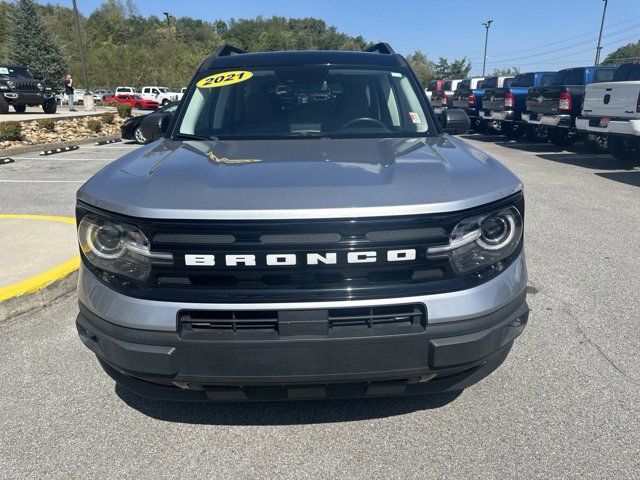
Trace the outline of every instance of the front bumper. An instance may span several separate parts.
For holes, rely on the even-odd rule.
[[[76,322],[82,342],[94,352],[109,375],[128,388],[144,396],[166,399],[199,400],[240,400],[318,398],[393,395],[461,390],[480,380],[500,365],[510,350],[513,341],[524,329],[529,314],[525,299],[526,269],[522,256],[498,277],[476,288],[461,292],[423,297],[421,302],[425,308],[425,322],[422,330],[391,334],[359,331],[336,337],[324,330],[286,333],[285,324],[276,336],[268,339],[237,335],[189,336],[179,325],[179,312],[188,307],[175,303],[136,300],[144,306],[127,303],[105,294],[108,289],[87,271],[80,271],[80,312]],[[329,308],[329,302],[318,302],[305,307],[257,304],[244,305],[245,310],[284,309],[287,313],[286,318],[300,325],[317,322],[319,309]],[[150,323],[166,317],[157,304],[162,304],[172,312],[170,328],[150,329]],[[386,299],[377,305],[391,305],[418,301],[411,299]],[[106,300],[102,314],[96,313],[96,296]],[[371,304],[375,302],[334,302],[340,305]],[[114,312],[123,312],[119,325],[113,321]],[[210,308],[205,304],[197,304],[199,309]]]
[[[541,114],[523,113],[522,118],[527,124],[569,128],[571,127],[571,115],[565,114],[556,115],[550,114]]]
[[[515,121],[515,112],[511,110],[506,111],[484,110],[480,110],[480,117],[485,120],[496,121]]]
[[[54,97],[54,94],[50,92],[3,92],[1,93],[7,102],[11,104],[22,104],[34,106],[36,105],[40,105]]]
[[[634,120],[610,120],[606,127],[601,127],[599,125],[592,125],[591,119],[588,117],[583,117],[576,119],[576,129],[601,134],[609,134],[625,136],[636,137],[640,137],[640,119]]]
[[[421,333],[397,335],[341,338],[283,337],[273,340],[200,340],[184,339],[176,332],[153,332],[130,329],[108,323],[82,307],[76,321],[79,334],[84,344],[94,352],[107,372],[125,386],[144,396],[166,399],[201,400],[239,400],[321,398],[349,396],[379,396],[461,390],[480,380],[500,365],[508,353],[514,340],[524,329],[529,316],[524,292],[507,306],[486,316],[452,324],[430,325]]]

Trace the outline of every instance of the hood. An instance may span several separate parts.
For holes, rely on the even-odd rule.
[[[495,159],[458,139],[446,135],[437,137],[369,139],[304,139],[282,140],[188,141],[160,140],[130,153],[101,170],[78,190],[78,199],[102,209],[135,217],[166,219],[273,219],[369,217],[457,211],[496,201],[520,190],[522,185],[518,178]]]

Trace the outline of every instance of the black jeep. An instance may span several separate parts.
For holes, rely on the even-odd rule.
[[[42,105],[44,112],[50,114],[55,113],[57,108],[54,92],[41,81],[34,78],[28,68],[20,66],[16,66],[0,65],[0,114],[5,114],[9,112],[10,104],[18,114],[25,112],[27,106],[33,106]]]

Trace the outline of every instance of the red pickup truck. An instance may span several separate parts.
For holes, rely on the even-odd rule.
[[[104,100],[105,103],[112,103],[129,104],[133,108],[140,110],[146,109],[153,110],[157,109],[159,107],[159,103],[153,100],[148,100],[141,97],[142,96],[127,94],[119,94],[105,97]]]

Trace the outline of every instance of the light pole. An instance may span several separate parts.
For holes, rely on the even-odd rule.
[[[488,37],[489,29],[490,27],[493,22],[493,20],[487,20],[486,22],[482,23],[483,27],[484,25],[486,29],[485,37],[484,56],[483,65],[482,76],[484,77],[485,75],[487,52]]]
[[[609,0],[604,0],[604,6],[603,10],[601,23],[598,40],[598,44],[596,49],[595,66],[599,65],[601,51],[602,49],[601,42],[606,12],[608,1]]]
[[[83,99],[83,103],[85,111],[94,111],[95,109],[93,98],[91,94],[89,93],[90,89],[89,85],[83,46],[79,17],[76,0],[73,0],[73,5],[76,28],[77,29],[78,41],[79,50],[85,88],[85,93]]]

